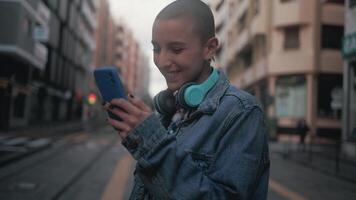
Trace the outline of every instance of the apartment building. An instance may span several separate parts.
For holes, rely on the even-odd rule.
[[[4,1],[0,0],[0,25],[2,29],[0,33],[0,76],[0,128],[4,129],[53,122],[81,119],[84,98],[89,91],[88,77],[91,64],[92,53],[95,47],[94,34],[97,25],[95,16],[98,4],[96,0],[88,0],[84,1],[78,0],[22,0]]]
[[[351,155],[356,156],[356,0],[347,0],[345,3],[345,36],[343,40],[343,46],[344,68],[344,82],[343,115],[343,139],[348,142],[344,145],[344,151]]]
[[[149,79],[149,65],[139,45],[132,32],[122,19],[114,19],[110,9],[109,2],[106,0],[100,0],[100,3],[98,15],[98,20],[99,24],[96,33],[97,48],[95,54],[94,65],[95,67],[106,66],[115,66],[119,69],[121,77],[126,88],[127,92],[137,94],[142,97],[148,95]]]
[[[255,95],[260,101],[270,119],[277,119],[278,133],[292,133],[299,119],[305,119],[311,129],[312,137],[341,138],[342,81],[343,61],[340,53],[344,22],[344,0],[338,0],[210,0],[209,3],[215,13],[217,34],[220,40],[220,45],[216,61],[218,66],[226,71],[232,84]]]

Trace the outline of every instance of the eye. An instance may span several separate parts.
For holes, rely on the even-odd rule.
[[[155,47],[154,45],[153,50],[154,53],[159,53],[161,49],[159,47]]]
[[[181,47],[173,47],[172,50],[175,54],[178,54],[183,53],[181,52],[185,49]]]
[[[157,42],[152,41],[152,45],[153,49],[152,49],[154,53],[159,53],[161,50],[160,46],[156,43]]]

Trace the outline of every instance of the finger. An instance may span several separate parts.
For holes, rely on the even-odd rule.
[[[111,125],[114,129],[123,134],[124,133],[129,133],[131,130],[130,126],[127,125],[127,124],[120,121],[115,120],[110,118],[107,118],[107,121],[109,125]]]
[[[126,112],[130,114],[137,115],[141,112],[140,111],[139,108],[134,105],[130,102],[126,100],[122,99],[113,99],[110,103],[111,105],[119,107],[121,109]]]
[[[138,125],[139,119],[133,115],[132,115],[125,112],[119,108],[114,108],[109,110],[111,111],[109,112],[113,112],[112,113],[120,118],[121,118],[122,121],[127,124],[132,128],[136,127],[137,123]]]
[[[107,110],[107,108],[108,108],[110,104],[108,102],[104,101],[103,101],[101,105],[102,105],[102,109]]]
[[[131,103],[137,107],[145,112],[151,112],[151,111],[150,107],[145,104],[140,98],[138,98],[131,94],[129,94],[129,98],[128,98]]]
[[[128,133],[120,131],[117,131],[117,132],[121,139],[125,139],[128,135]]]

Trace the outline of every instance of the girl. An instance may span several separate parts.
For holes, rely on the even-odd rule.
[[[123,99],[115,99],[107,104],[105,108],[120,117],[122,121],[108,119],[108,123],[116,129],[123,140],[122,143],[137,161],[135,173],[135,183],[130,199],[267,199],[269,168],[268,145],[264,124],[263,111],[252,96],[231,86],[224,73],[211,67],[210,62],[213,59],[219,43],[215,35],[215,30],[213,14],[208,6],[199,0],[177,0],[167,6],[157,16],[152,27],[152,39],[154,58],[155,63],[167,82],[168,89],[159,93],[155,98],[155,106],[158,113],[152,113],[149,107],[136,97],[130,95],[127,101]]]

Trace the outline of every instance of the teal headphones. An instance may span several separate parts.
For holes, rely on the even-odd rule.
[[[200,84],[192,83],[187,83],[182,86],[175,97],[171,91],[167,90],[162,91],[154,97],[154,105],[156,109],[160,114],[165,115],[173,115],[176,111],[176,107],[177,105],[185,109],[192,109],[198,107],[203,100],[210,89],[214,86],[218,79],[219,75],[216,69],[212,68],[212,72],[206,81]]]

